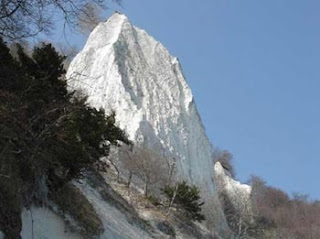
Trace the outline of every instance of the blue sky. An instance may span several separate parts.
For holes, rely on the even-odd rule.
[[[199,1],[183,0],[159,0],[155,1],[145,0],[123,0],[123,8],[111,4],[106,15],[110,15],[116,9],[126,14],[134,24],[144,29],[167,47],[171,53],[179,58],[188,82],[193,92],[209,138],[218,147],[229,150],[234,156],[234,162],[238,179],[245,181],[253,174],[260,176],[273,186],[279,187],[289,193],[296,192],[308,194],[313,198],[320,199],[320,104],[320,0],[271,0],[267,1],[247,0],[203,0]],[[67,37],[68,42],[82,47],[85,38],[75,35]],[[54,37],[58,40],[62,40],[61,34]]]

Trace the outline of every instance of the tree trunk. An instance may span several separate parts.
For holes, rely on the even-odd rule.
[[[149,181],[147,176],[145,176],[145,185],[144,189],[145,193],[145,196],[148,196],[148,185]]]
[[[127,184],[127,187],[130,188],[132,177],[132,173],[130,170],[129,173]]]
[[[111,159],[110,161],[111,163],[115,169],[117,173],[117,181],[119,184],[120,180],[120,171],[119,170],[115,164]]]
[[[176,185],[172,199],[170,201],[167,213],[166,212],[166,217],[168,217],[171,211],[172,206],[175,199],[177,193],[178,185]]]

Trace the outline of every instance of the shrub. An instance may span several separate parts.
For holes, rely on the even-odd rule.
[[[201,196],[200,198],[200,193],[199,189],[195,186],[191,186],[189,185],[184,181],[178,183],[174,186],[165,186],[162,190],[164,194],[168,199],[170,203],[169,207],[170,206],[174,206],[178,209],[183,209],[185,216],[190,219],[193,220],[201,222],[205,219],[205,217],[201,212],[201,207],[204,203],[205,202],[200,202]]]
[[[147,197],[151,204],[153,204],[155,206],[159,206],[160,204],[160,203],[157,197],[153,195],[149,194],[151,195],[148,195]]]

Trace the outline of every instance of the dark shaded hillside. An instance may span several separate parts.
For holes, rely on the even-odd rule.
[[[104,110],[98,110],[87,106],[85,98],[75,98],[75,92],[69,93],[66,88],[66,83],[63,78],[64,74],[63,63],[64,57],[58,54],[50,44],[43,44],[39,47],[34,48],[32,56],[27,55],[21,46],[18,46],[18,60],[12,57],[6,44],[0,38],[0,171],[0,230],[4,232],[7,238],[20,238],[21,222],[20,216],[22,207],[28,208],[32,204],[42,205],[49,196],[71,180],[81,177],[83,171],[95,165],[100,157],[109,155],[110,145],[117,145],[118,140],[129,143],[124,132],[114,125],[115,121],[115,115],[105,116]]]

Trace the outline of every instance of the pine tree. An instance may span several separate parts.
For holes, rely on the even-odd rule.
[[[184,181],[178,183],[174,186],[167,186],[162,190],[166,197],[179,209],[183,209],[186,217],[192,220],[199,221],[199,222],[204,221],[205,217],[201,212],[201,207],[204,203],[205,202],[200,202],[201,196],[200,198],[200,193],[199,189],[195,186],[191,186],[189,185]]]

